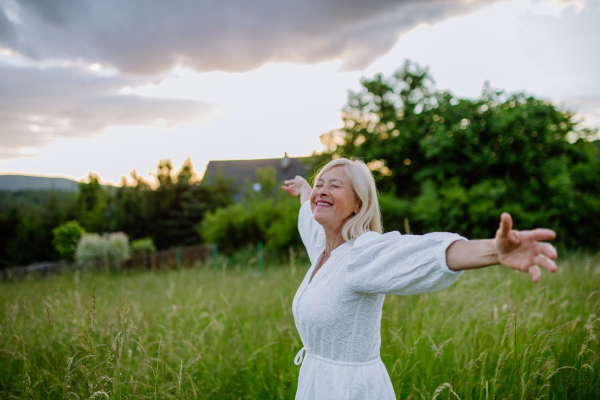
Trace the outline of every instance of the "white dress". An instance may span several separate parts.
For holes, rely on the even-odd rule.
[[[309,283],[310,277],[325,247],[325,235],[322,227],[314,220],[310,207],[310,202],[306,201],[301,207],[299,217],[299,231],[312,264],[294,297],[292,308],[296,325],[304,346],[295,359],[296,365],[301,363],[296,400],[303,400],[369,400],[392,400],[396,398],[388,373],[380,357],[381,336],[380,331],[382,310],[385,294],[407,295],[431,292],[446,288],[458,279],[462,272],[452,271],[447,267],[445,253],[448,246],[455,241],[467,239],[453,233],[432,233],[421,236],[413,235],[401,235],[397,232],[390,232],[382,235],[374,232],[364,233],[352,243],[346,242],[332,251],[331,255]]]

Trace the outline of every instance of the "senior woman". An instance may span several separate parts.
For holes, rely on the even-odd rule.
[[[295,363],[301,365],[296,399],[395,399],[392,383],[380,357],[380,324],[385,294],[408,295],[437,291],[448,287],[460,277],[462,271],[498,264],[531,274],[534,282],[540,281],[540,266],[552,272],[556,272],[556,250],[552,245],[538,241],[553,239],[556,234],[551,230],[513,231],[511,215],[503,213],[495,239],[469,241],[457,234],[436,232],[423,235],[402,235],[398,232],[383,233],[375,182],[369,169],[362,161],[340,158],[327,164],[318,174],[313,188],[301,177],[286,181],[283,189],[292,196],[300,197],[299,231],[312,264],[292,301],[293,314],[304,348],[296,355]]]

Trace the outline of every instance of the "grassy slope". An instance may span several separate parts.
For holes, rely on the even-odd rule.
[[[240,267],[217,272],[205,268],[152,274],[117,275],[101,273],[70,274],[44,279],[0,284],[0,398],[107,398],[228,398],[293,399],[299,367],[293,364],[294,355],[301,347],[291,312],[292,298],[306,268],[293,275],[290,266],[267,269],[262,276]],[[600,398],[600,345],[593,328],[600,312],[600,260],[573,255],[563,259],[556,275],[545,274],[540,284],[533,285],[528,276],[496,267],[466,273],[450,289],[427,295],[385,298],[381,353],[399,398],[431,399],[439,388],[438,399],[455,398],[451,390],[462,399],[524,398],[567,399]],[[97,282],[94,308],[93,290],[95,278]]]

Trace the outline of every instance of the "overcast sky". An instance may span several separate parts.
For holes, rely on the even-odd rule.
[[[240,0],[227,2],[179,0],[102,0],[23,1],[0,0],[0,172],[83,178],[91,170],[100,174],[105,182],[116,182],[135,167],[141,174],[154,170],[160,158],[171,158],[177,168],[189,155],[200,172],[210,159],[281,157],[285,151],[297,157],[321,150],[318,135],[341,125],[340,110],[346,101],[348,89],[358,89],[359,78],[380,72],[391,74],[407,58],[429,67],[440,89],[449,89],[458,96],[477,97],[486,80],[494,87],[511,91],[522,91],[548,99],[580,113],[588,126],[600,126],[600,0],[576,1],[561,0],[465,1],[432,0],[378,1],[319,0],[291,1]]]

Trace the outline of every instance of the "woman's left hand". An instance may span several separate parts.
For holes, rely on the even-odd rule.
[[[557,267],[554,261],[557,257],[557,251],[551,244],[540,242],[541,241],[550,240],[555,238],[556,234],[553,230],[540,228],[529,231],[518,231],[512,230],[513,222],[509,213],[503,213],[501,216],[501,222],[495,238],[495,246],[497,251],[498,261],[506,267],[528,273],[531,275],[534,282],[539,282],[541,273],[539,266],[544,268],[551,272],[556,272]]]

